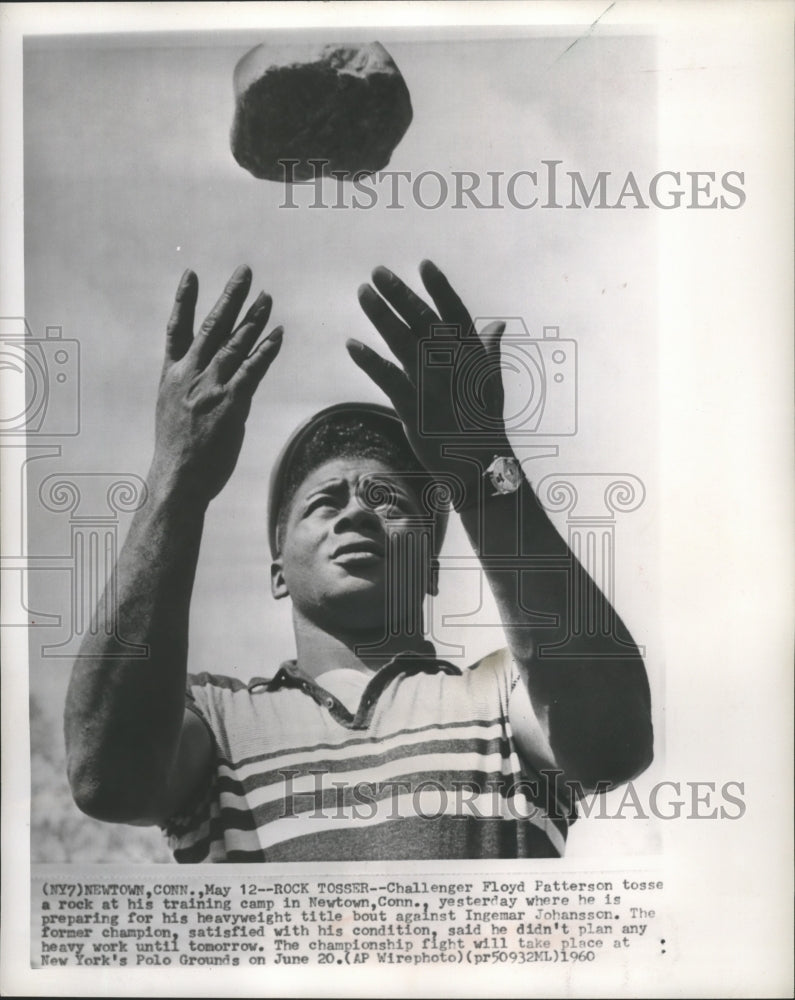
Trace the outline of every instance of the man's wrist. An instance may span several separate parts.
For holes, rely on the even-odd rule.
[[[505,496],[516,491],[524,480],[520,464],[507,439],[486,443],[467,455],[467,466],[471,473],[463,485],[461,500],[455,505],[458,513],[481,508],[484,497],[495,496],[501,499]],[[506,474],[511,477],[509,483]]]
[[[146,480],[148,493],[150,501],[164,508],[176,506],[182,516],[192,516],[203,517],[207,510],[210,500],[205,491],[199,489],[195,479],[173,465],[155,455]]]
[[[495,453],[494,458],[483,474],[484,481],[489,482],[493,490],[492,496],[503,496],[512,494],[518,491],[523,480],[523,474],[521,466],[517,459],[512,455],[502,455]]]

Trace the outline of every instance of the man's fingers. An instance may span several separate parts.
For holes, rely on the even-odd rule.
[[[193,339],[193,329],[195,309],[198,293],[198,280],[196,274],[190,270],[186,270],[181,278],[176,292],[174,305],[166,329],[166,361],[177,361],[181,359],[190,347]]]
[[[194,347],[198,367],[205,367],[220,344],[224,342],[231,332],[238,314],[249,292],[252,276],[250,269],[244,265],[237,268],[227,283],[223,292],[202,324],[194,342]]]
[[[405,425],[410,427],[416,425],[417,417],[416,393],[404,372],[391,362],[357,340],[351,338],[346,341],[346,346],[352,359],[390,399],[397,413]]]
[[[263,313],[265,306],[267,306],[267,313],[265,321],[267,323],[267,317],[270,313],[270,309],[272,305],[272,298],[266,293],[261,290],[246,312],[243,319],[237,328],[235,332],[244,325],[255,320]]]
[[[262,291],[247,313],[243,321],[224,344],[217,350],[207,368],[213,371],[218,381],[223,383],[230,379],[249,355],[268,320],[272,306],[272,299]]]
[[[498,359],[500,355],[500,344],[502,336],[506,328],[506,323],[503,321],[494,321],[481,331],[480,337],[486,350],[489,355],[495,355]]]
[[[235,390],[243,390],[250,395],[254,392],[280,350],[284,331],[282,327],[277,327],[264,339],[253,350],[240,365],[228,384]]]
[[[386,303],[371,286],[364,284],[358,289],[358,299],[363,310],[384,340],[391,351],[403,366],[409,378],[416,386],[418,363],[419,342],[406,325],[402,323]]]
[[[452,288],[446,276],[430,260],[423,260],[420,265],[420,275],[424,285],[432,299],[440,316],[445,323],[450,323],[460,326],[462,335],[467,336],[473,331],[473,324],[470,314],[457,294]]]
[[[425,336],[434,323],[438,323],[439,319],[426,302],[415,293],[387,268],[379,267],[372,272],[372,280],[376,288],[405,321],[417,336]]]
[[[500,343],[507,324],[503,321],[493,321],[481,331],[480,338],[486,353],[485,363],[478,367],[481,380],[481,389],[484,401],[490,408],[490,412],[497,414],[501,417],[504,403],[503,370],[503,361],[500,350]],[[513,367],[508,363],[508,369]]]

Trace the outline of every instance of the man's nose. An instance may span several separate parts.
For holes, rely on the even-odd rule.
[[[335,531],[341,533],[352,528],[368,530],[376,533],[382,530],[381,518],[375,509],[367,504],[362,497],[354,493],[349,499],[347,504],[339,511],[335,525]]]

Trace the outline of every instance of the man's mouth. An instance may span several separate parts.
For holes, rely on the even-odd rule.
[[[379,560],[384,557],[384,549],[382,545],[373,540],[362,539],[356,541],[342,544],[335,549],[332,556],[333,560],[341,560],[345,562],[353,562]]]

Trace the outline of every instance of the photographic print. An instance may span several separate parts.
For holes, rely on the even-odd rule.
[[[782,234],[758,233],[773,215],[773,180],[787,174],[773,129],[782,96],[732,21],[710,38],[695,3],[653,22],[644,8],[589,5],[482,5],[474,22],[422,3],[405,24],[380,6],[310,5],[299,14],[279,5],[214,7],[111,10],[91,29],[38,4],[42,19],[15,38],[20,182],[24,211],[10,223],[22,255],[25,293],[3,300],[2,347],[8,394],[0,444],[14,509],[4,506],[4,643],[28,661],[10,696],[29,713],[28,737],[3,742],[29,765],[29,825],[16,842],[29,858],[29,969],[57,988],[56,967],[131,969],[181,992],[219,965],[297,995],[322,966],[360,966],[387,996],[421,975],[442,996],[455,963],[464,990],[495,974],[515,992],[527,963],[554,996],[610,990],[619,977],[647,996],[668,976],[707,995],[728,973],[695,973],[685,952],[697,911],[711,914],[700,949],[724,949],[717,897],[705,888],[688,900],[688,865],[749,838],[765,790],[744,737],[722,745],[746,702],[773,695],[780,661],[771,630],[768,682],[748,690],[740,663],[720,650],[745,627],[730,599],[725,545],[748,556],[723,456],[741,367],[757,383],[760,427],[779,413],[763,396],[779,399],[788,345],[767,323],[770,349],[741,364],[732,352],[740,316],[783,309]],[[780,899],[762,892],[738,995],[754,984]],[[738,244],[754,235],[771,259],[752,281],[737,263]],[[751,33],[771,41],[785,8],[759,4]],[[720,90],[725,59],[743,52],[735,93]],[[781,960],[755,982],[772,996],[786,981]],[[391,986],[376,976],[379,965],[402,967]],[[719,128],[737,109],[737,135]],[[709,465],[708,492],[695,487]]]

